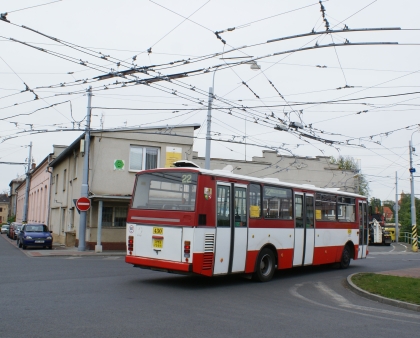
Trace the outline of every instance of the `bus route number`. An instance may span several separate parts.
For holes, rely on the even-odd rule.
[[[190,174],[186,174],[182,175],[182,183],[185,184],[191,184],[192,179],[192,175]]]
[[[163,235],[163,228],[159,227],[153,227],[153,234],[159,235]]]

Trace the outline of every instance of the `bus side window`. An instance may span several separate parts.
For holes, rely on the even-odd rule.
[[[250,218],[261,218],[261,186],[258,184],[250,184],[249,189],[249,212]]]

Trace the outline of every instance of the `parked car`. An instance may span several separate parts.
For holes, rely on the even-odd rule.
[[[19,224],[20,224],[22,223],[12,222],[10,225],[8,233],[8,237],[12,239],[14,239],[14,231],[15,227]]]
[[[17,222],[13,222],[11,225],[11,227],[9,229],[9,238],[13,239],[13,240],[17,239],[16,233],[15,233],[19,226],[22,226],[22,224]]]
[[[51,231],[49,231],[46,225],[42,224],[29,224],[24,225],[19,233],[18,237],[17,242],[18,247],[25,249],[29,246],[33,246],[47,248],[52,249],[52,245],[53,243]]]
[[[17,240],[19,233],[21,230],[23,226],[22,224],[17,224],[14,230],[14,238],[12,238]]]
[[[3,224],[5,225],[2,225],[1,230],[1,234],[8,233],[9,227],[11,225],[7,224]]]

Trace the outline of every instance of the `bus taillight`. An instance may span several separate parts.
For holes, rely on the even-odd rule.
[[[191,249],[190,241],[184,241],[184,256],[185,258],[189,258],[190,256],[190,247]]]
[[[133,248],[134,238],[133,236],[129,236],[128,239],[128,250],[130,255],[132,255]]]

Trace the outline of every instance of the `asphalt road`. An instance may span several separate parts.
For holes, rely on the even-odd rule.
[[[160,337],[351,337],[401,337],[418,336],[420,329],[420,313],[402,309],[379,303],[360,297],[346,288],[344,281],[348,275],[357,272],[375,272],[420,266],[420,254],[411,253],[400,244],[389,247],[370,247],[369,259],[352,261],[349,269],[341,270],[330,267],[310,267],[278,272],[270,283],[256,283],[238,276],[215,278],[205,278],[174,275],[135,268],[125,263],[123,257],[28,257],[2,234],[0,241],[0,337]]]

